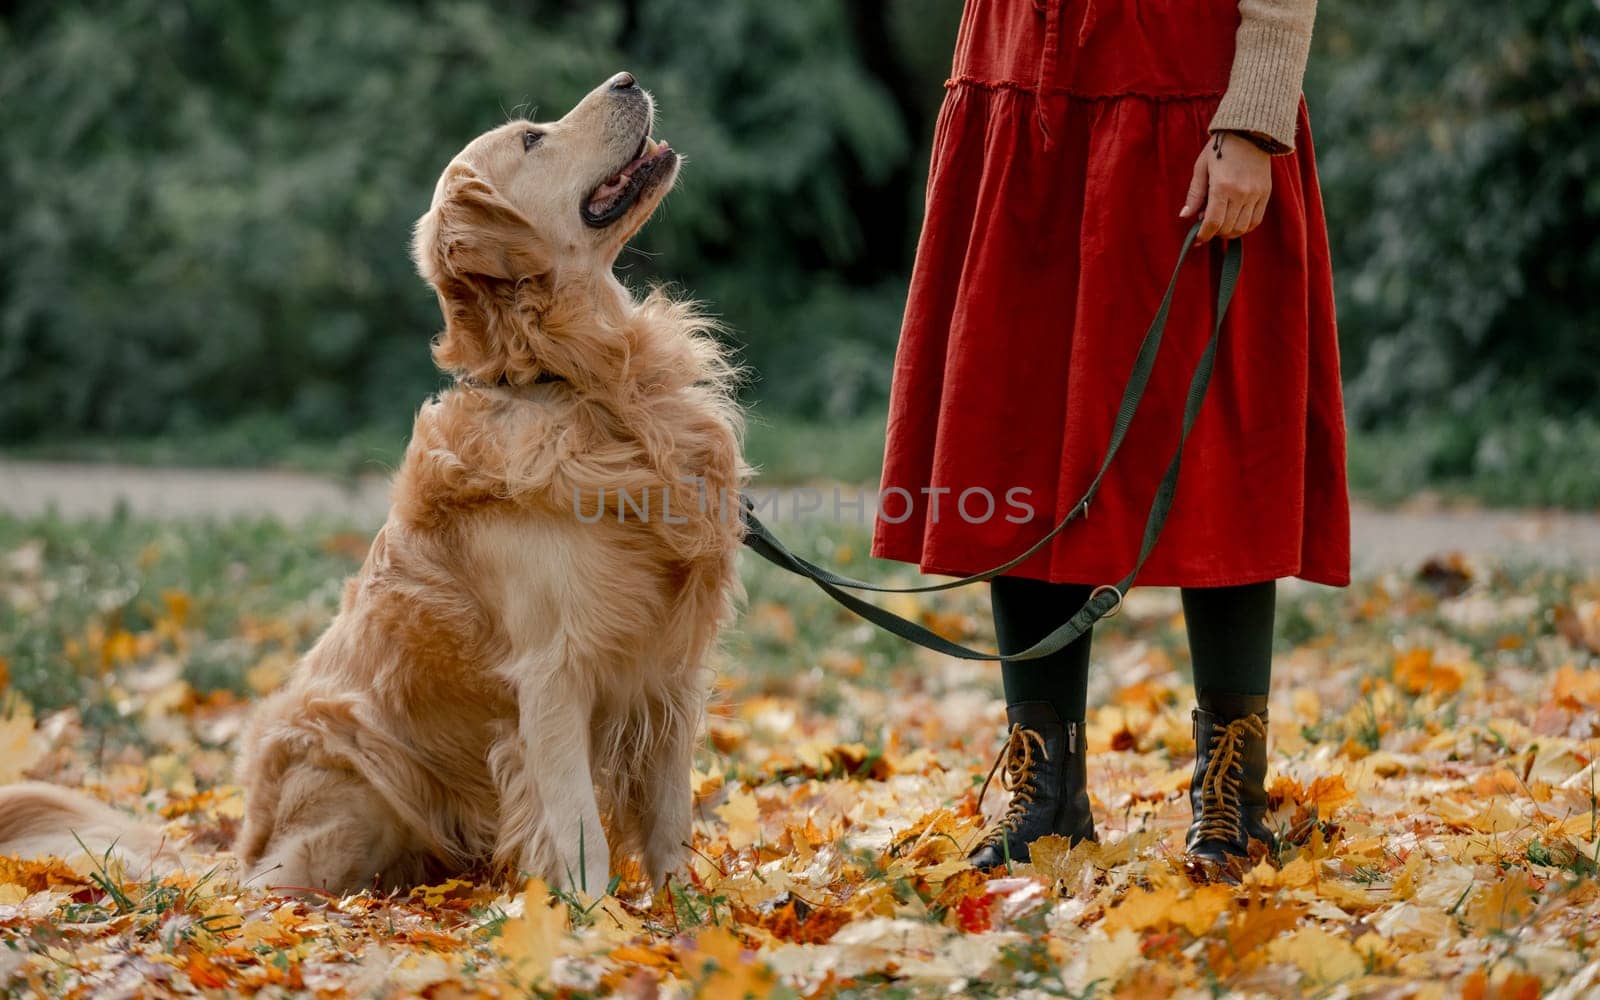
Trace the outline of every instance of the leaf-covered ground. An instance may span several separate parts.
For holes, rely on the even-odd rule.
[[[1340,592],[1284,587],[1272,715],[1272,817],[1284,844],[1236,886],[1194,883],[1180,857],[1191,755],[1186,652],[1176,594],[1145,590],[1097,637],[1090,773],[1100,845],[1043,845],[1034,864],[991,878],[961,861],[979,826],[977,791],[1003,735],[996,670],[914,652],[848,619],[803,585],[747,565],[752,603],[722,657],[715,708],[696,772],[697,820],[692,865],[654,897],[631,871],[600,897],[460,880],[402,895],[294,900],[234,882],[226,851],[242,806],[229,774],[230,749],[253,695],[273,689],[329,617],[343,576],[365,553],[366,532],[253,523],[157,525],[124,519],[84,524],[0,521],[0,782],[25,776],[82,787],[165,826],[197,859],[187,872],[157,880],[82,856],[53,861],[0,859],[0,992],[73,996],[308,991],[320,996],[602,995],[711,997],[900,995],[1585,997],[1600,991],[1600,830],[1594,757],[1600,750],[1600,575],[1477,566],[1446,558]],[[990,643],[983,593],[897,604],[950,635]],[[861,568],[859,530],[787,527],[816,558]]]

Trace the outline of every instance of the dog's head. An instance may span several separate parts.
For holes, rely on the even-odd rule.
[[[471,308],[505,297],[511,289],[536,308],[574,285],[592,289],[595,278],[608,275],[620,248],[644,223],[674,183],[680,162],[675,150],[650,138],[654,102],[629,73],[619,73],[586,95],[572,110],[556,122],[511,121],[474,139],[451,162],[437,183],[430,209],[417,223],[413,251],[420,274],[439,292],[448,323],[472,323]],[[447,349],[439,360],[446,369],[473,370],[479,366]],[[455,334],[448,328],[444,344]]]
[[[564,270],[586,273],[609,267],[623,244],[641,227],[673,184],[680,161],[675,151],[649,137],[654,115],[654,102],[629,73],[620,73],[589,93],[560,120],[543,124],[518,119],[475,138],[451,162],[438,181],[430,209],[417,223],[415,253],[421,274],[437,287],[448,278],[474,276],[517,281]]]

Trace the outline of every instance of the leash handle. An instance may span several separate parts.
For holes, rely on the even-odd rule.
[[[1027,650],[1007,655],[985,653],[946,639],[917,623],[887,611],[847,591],[858,590],[882,593],[927,593],[949,590],[992,579],[1030,559],[1058,536],[1074,520],[1085,514],[1122,444],[1143,397],[1154,368],[1182,268],[1194,246],[1201,223],[1197,222],[1187,234],[1165,294],[1136,355],[1101,466],[1083,496],[1048,533],[1014,558],[980,573],[940,583],[908,587],[885,586],[836,574],[793,553],[756,516],[751,498],[741,495],[744,544],[773,564],[809,579],[832,598],[861,617],[910,642],[962,659],[991,661],[1036,659],[1053,654],[1079,638],[1100,618],[1115,613],[1157,543],[1176,492],[1183,450],[1209,387],[1223,324],[1243,266],[1241,241],[1230,240],[1224,254],[1218,286],[1212,334],[1193,372],[1185,404],[1179,443],[1153,499],[1138,556],[1131,571],[1117,584],[1098,587],[1073,617]]]

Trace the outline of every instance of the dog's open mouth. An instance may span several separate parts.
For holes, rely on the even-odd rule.
[[[598,228],[608,226],[623,217],[638,201],[640,197],[655,186],[677,160],[677,153],[664,141],[658,142],[644,135],[634,157],[592,191],[581,206],[581,214],[586,224]]]

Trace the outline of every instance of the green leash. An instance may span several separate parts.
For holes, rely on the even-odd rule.
[[[947,639],[920,624],[890,612],[846,591],[857,590],[884,593],[927,593],[949,590],[992,579],[1018,566],[1043,549],[1078,517],[1085,516],[1136,414],[1154,368],[1180,274],[1200,228],[1198,221],[1187,235],[1163,300],[1140,346],[1122,398],[1102,465],[1081,500],[1045,535],[1024,552],[996,567],[959,579],[912,587],[885,586],[836,574],[791,552],[756,516],[749,496],[741,496],[745,545],[771,563],[811,581],[840,604],[866,620],[914,644],[961,659],[990,661],[1035,659],[1051,655],[1074,642],[1102,618],[1115,613],[1157,543],[1175,496],[1183,450],[1209,387],[1224,319],[1239,278],[1242,261],[1241,241],[1228,241],[1217,290],[1214,329],[1192,376],[1183,415],[1180,440],[1152,502],[1139,554],[1131,571],[1116,584],[1097,587],[1079,612],[1036,644],[1019,653],[1004,656],[976,650]]]

